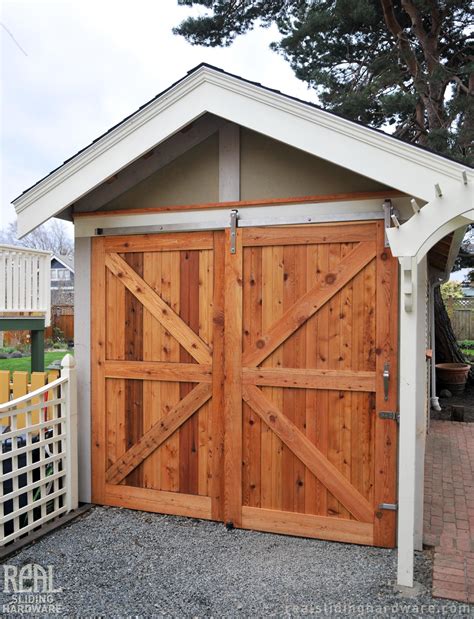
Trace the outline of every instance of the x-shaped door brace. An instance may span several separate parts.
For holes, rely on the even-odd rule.
[[[152,426],[140,439],[107,470],[106,481],[113,484],[118,484],[139,465],[164,442],[189,418],[211,398],[212,392],[212,385],[200,383],[194,389],[175,405],[173,409],[167,413],[165,417]]]
[[[207,364],[212,363],[211,349],[153,289],[116,253],[107,253],[105,260],[105,265],[162,325],[198,363]]]
[[[331,272],[327,273],[323,281],[318,282],[287,310],[255,344],[254,348],[243,354],[242,365],[246,367],[256,367],[261,363],[289,337],[312,316],[365,267],[376,255],[375,241],[362,241],[357,244],[339,263]]]
[[[200,364],[212,365],[212,350],[153,289],[116,253],[107,253],[105,260],[105,265],[180,344]],[[109,468],[106,474],[106,479],[108,483],[118,484],[166,440],[188,419],[209,400],[212,394],[212,388],[210,384],[200,383],[184,398],[161,420],[155,424],[124,454]]]
[[[302,432],[273,404],[268,400],[257,386],[247,384],[243,386],[243,398],[248,404],[302,462],[349,511],[357,519],[364,522],[373,522],[374,510],[367,500]],[[256,348],[243,356],[243,366],[256,367],[346,284],[375,257],[375,243],[363,241],[359,243],[338,265],[334,271],[326,275],[324,282],[319,282],[290,308],[285,313],[256,344]],[[111,253],[106,256],[106,266],[199,363],[212,363],[211,351],[209,347],[118,254]],[[212,385],[200,383],[163,418],[151,428],[107,470],[106,478],[108,483],[118,484],[165,441],[188,419],[209,400],[212,394]]]
[[[373,522],[374,514],[374,509],[367,500],[344,476],[327,458],[273,403],[269,401],[258,387],[246,384],[243,388],[243,399],[259,416],[265,423],[293,453],[350,512],[356,519],[365,522]]]

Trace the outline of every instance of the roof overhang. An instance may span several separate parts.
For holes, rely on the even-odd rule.
[[[426,202],[430,201],[436,196],[436,185],[442,188],[443,196],[459,190],[463,182],[463,172],[472,185],[474,173],[460,164],[317,108],[312,105],[252,83],[207,65],[201,65],[166,91],[13,201],[18,217],[18,232],[23,236],[50,218],[55,216],[109,178],[205,113],[213,114],[387,185]]]

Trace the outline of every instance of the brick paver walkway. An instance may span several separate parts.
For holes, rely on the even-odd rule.
[[[474,603],[474,424],[445,421],[432,421],[427,440],[425,472],[424,543],[435,547],[433,578],[433,596]]]

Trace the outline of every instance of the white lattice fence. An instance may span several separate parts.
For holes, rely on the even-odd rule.
[[[66,355],[62,363],[61,377],[39,389],[12,401],[0,404],[0,424],[5,430],[0,434],[2,477],[0,488],[0,537],[2,546],[19,538],[78,506],[77,461],[77,401],[75,361],[71,355]],[[22,423],[17,423],[21,416]]]
[[[474,297],[465,297],[463,298],[454,300],[454,309],[457,310],[469,310],[474,311]]]

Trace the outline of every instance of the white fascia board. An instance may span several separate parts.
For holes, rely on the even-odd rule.
[[[17,212],[19,236],[23,236],[55,215],[131,163],[205,113],[200,91],[194,82],[185,80],[171,91],[145,108],[97,142],[89,147],[25,194],[17,198],[13,203]]]
[[[463,166],[326,112],[207,67],[201,67],[60,168],[13,202],[17,213],[19,235],[24,235],[68,206],[197,118],[208,112],[263,134],[424,200],[430,201],[435,193],[434,185],[439,184],[446,195],[462,181]]]
[[[444,194],[463,184],[462,172],[466,171],[470,182],[474,182],[474,172],[457,163],[334,115],[241,81],[236,84],[231,76],[212,75],[206,82],[207,92],[205,96],[210,112],[338,165],[363,175],[420,199],[430,201],[435,195],[435,184],[439,184]]]

